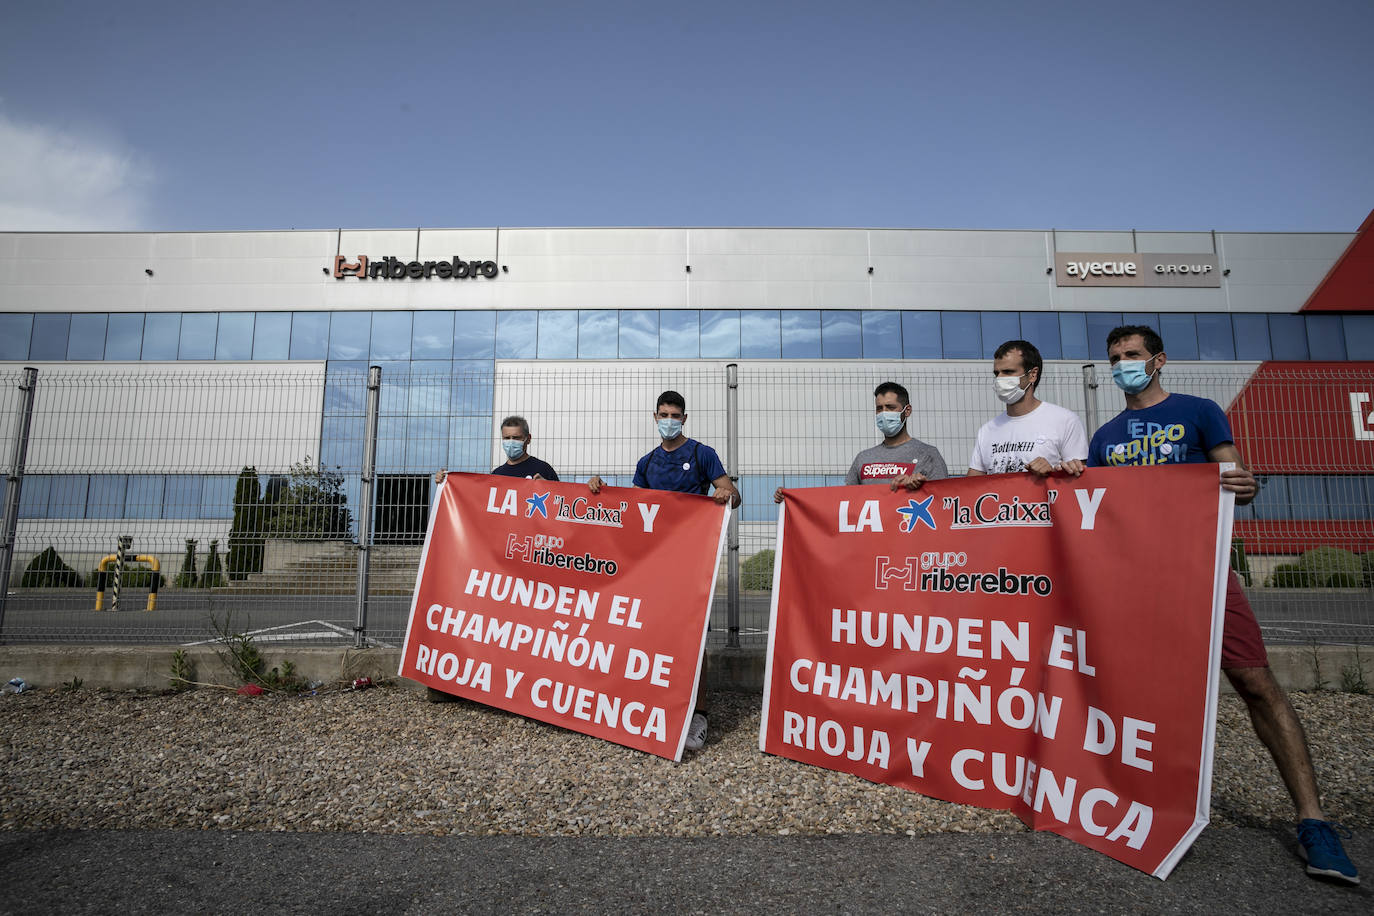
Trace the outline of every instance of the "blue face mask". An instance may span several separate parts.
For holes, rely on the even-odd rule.
[[[1147,373],[1145,368],[1150,360],[1120,360],[1112,367],[1113,379],[1116,385],[1128,395],[1137,394],[1148,388],[1154,373]]]
[[[525,444],[522,440],[514,439],[502,439],[502,445],[505,453],[509,459],[514,460],[520,458],[524,453]]]
[[[875,421],[878,430],[887,438],[891,438],[900,432],[905,422],[901,412],[885,411],[876,414]]]
[[[683,425],[682,421],[678,419],[666,418],[661,418],[657,420],[657,427],[658,433],[662,439],[666,441],[674,439],[681,433]]]

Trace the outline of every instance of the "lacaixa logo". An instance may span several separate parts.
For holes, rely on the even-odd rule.
[[[479,277],[495,279],[499,272],[497,264],[493,261],[463,261],[456,255],[449,261],[403,261],[391,256],[371,260],[366,255],[359,255],[356,261],[350,262],[346,256],[340,255],[335,258],[333,275],[337,280],[355,276],[359,279],[386,279],[390,280],[439,278],[444,279],[463,279]]]

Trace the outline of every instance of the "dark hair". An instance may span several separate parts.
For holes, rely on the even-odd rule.
[[[910,400],[908,390],[903,386],[897,383],[890,381],[886,381],[877,386],[874,391],[875,398],[885,394],[891,393],[896,395],[901,405],[904,407],[910,404]]]
[[[1038,349],[1028,341],[1018,339],[1006,341],[997,348],[994,354],[994,359],[1001,359],[1013,351],[1020,351],[1023,373],[1028,374],[1032,369],[1037,370],[1036,380],[1030,387],[1030,391],[1038,386],[1040,380],[1043,375],[1043,359]]]
[[[1146,349],[1152,356],[1165,351],[1162,339],[1156,331],[1148,326],[1138,325],[1124,325],[1116,327],[1107,335],[1107,345],[1108,351],[1117,342],[1128,337],[1138,335],[1142,337]]]
[[[684,397],[676,391],[670,390],[665,390],[658,398],[655,409],[664,405],[676,406],[686,414],[686,405]]]
[[[519,427],[526,438],[530,436],[529,424],[524,417],[516,415],[511,415],[503,419],[500,425],[502,428],[510,426]]]

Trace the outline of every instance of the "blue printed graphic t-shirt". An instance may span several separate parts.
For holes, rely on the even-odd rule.
[[[633,481],[635,487],[690,493],[707,494],[712,481],[727,474],[715,450],[689,437],[684,444],[670,452],[659,446],[638,461]]]
[[[1203,463],[1208,461],[1208,452],[1216,446],[1234,441],[1229,422],[1220,407],[1212,400],[1171,392],[1162,402],[1144,409],[1127,409],[1102,426],[1093,436],[1089,449],[1088,466],[1132,466],[1174,463]]]

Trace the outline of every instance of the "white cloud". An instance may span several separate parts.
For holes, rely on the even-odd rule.
[[[0,195],[0,230],[15,231],[64,230],[124,230],[141,228],[153,175],[137,154],[116,141],[97,137],[94,133],[20,122],[0,111]]]

